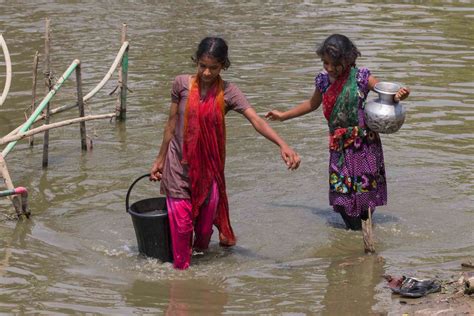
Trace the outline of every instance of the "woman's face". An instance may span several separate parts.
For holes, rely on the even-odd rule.
[[[198,75],[203,83],[208,84],[212,84],[218,77],[223,67],[222,63],[218,62],[217,59],[207,55],[205,55],[199,59],[197,65]]]
[[[324,69],[328,72],[329,76],[335,79],[336,79],[343,73],[344,67],[342,64],[336,64],[333,60],[333,59],[326,55],[323,55],[321,59],[322,60]]]

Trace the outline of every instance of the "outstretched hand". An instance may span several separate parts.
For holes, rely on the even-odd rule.
[[[265,115],[265,119],[266,118],[273,121],[283,121],[283,113],[277,110],[273,110],[269,112]]]
[[[397,102],[398,102],[405,99],[409,96],[410,92],[409,88],[405,87],[401,87],[397,92],[394,97],[394,101]]]
[[[283,146],[282,148],[281,146],[281,156],[288,168],[288,169],[292,170],[296,170],[299,166],[301,160],[298,154],[293,150],[287,146]]]

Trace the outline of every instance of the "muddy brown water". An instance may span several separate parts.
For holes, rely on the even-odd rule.
[[[460,272],[460,262],[473,255],[473,171],[474,67],[473,8],[471,1],[368,1],[363,4],[344,1],[252,2],[230,1],[131,1],[120,4],[110,1],[95,2],[55,1],[0,1],[0,29],[10,49],[14,75],[11,90],[5,104],[0,109],[0,133],[3,137],[22,122],[24,109],[30,104],[32,59],[36,50],[43,52],[44,19],[49,16],[52,26],[52,68],[58,77],[76,57],[82,61],[85,93],[94,87],[108,70],[119,48],[121,24],[128,23],[131,46],[127,123],[121,124],[99,121],[86,123],[95,146],[91,152],[81,153],[78,126],[70,126],[51,132],[49,169],[41,169],[41,136],[32,149],[22,140],[6,158],[15,185],[28,187],[33,218],[23,222],[4,220],[0,222],[0,312],[19,314],[96,314],[283,315],[346,315],[389,314],[400,302],[385,286],[382,274],[407,275],[423,278],[448,278]],[[285,123],[271,124],[301,155],[303,164],[296,173],[285,170],[276,147],[257,134],[246,120],[235,112],[227,116],[228,135],[226,172],[232,223],[239,242],[233,249],[220,249],[214,235],[209,252],[203,257],[193,259],[192,267],[185,272],[174,271],[170,265],[139,257],[131,217],[125,213],[124,198],[129,185],[137,177],[147,172],[160,144],[169,105],[170,83],[176,74],[195,71],[190,58],[199,40],[206,35],[223,35],[229,42],[232,65],[223,77],[238,84],[261,115],[273,108],[288,109],[312,94],[314,76],[323,67],[314,52],[316,44],[335,31],[350,36],[363,53],[357,64],[370,68],[376,77],[409,86],[413,92],[405,104],[408,110],[406,122],[398,133],[382,136],[389,184],[389,205],[379,208],[374,217],[378,256],[364,256],[361,233],[346,231],[340,218],[332,212],[327,199],[327,130],[321,110]],[[88,103],[88,113],[99,114],[113,111],[116,98],[107,96],[116,84],[112,81]],[[53,107],[70,103],[75,97],[73,80],[69,80],[52,102]],[[130,199],[137,200],[157,195],[157,186],[146,182],[137,186]],[[5,69],[4,58],[0,55],[0,86],[3,90]],[[0,202],[2,214],[12,212],[10,203],[4,197]],[[68,112],[53,120],[73,117],[77,113]],[[44,96],[43,84],[39,84],[38,95]]]

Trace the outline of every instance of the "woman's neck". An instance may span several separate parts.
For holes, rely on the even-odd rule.
[[[209,92],[216,82],[216,80],[209,82],[205,82],[201,81],[199,84],[199,88],[201,97],[203,99],[205,98],[208,92]]]

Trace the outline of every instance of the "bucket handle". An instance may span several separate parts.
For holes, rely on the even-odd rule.
[[[126,197],[125,205],[126,207],[126,212],[128,212],[129,208],[129,197],[132,189],[135,185],[137,182],[146,177],[149,177],[150,175],[150,173],[146,174],[145,174],[139,177],[132,183],[127,192]]]

